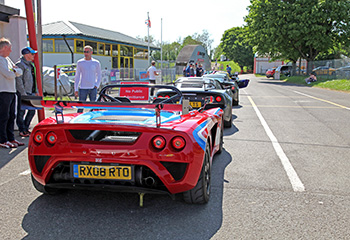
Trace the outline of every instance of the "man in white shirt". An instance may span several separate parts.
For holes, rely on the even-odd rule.
[[[24,143],[20,142],[15,139],[14,132],[15,113],[16,91],[16,84],[15,77],[22,75],[22,70],[14,65],[14,63],[10,60],[9,56],[12,50],[11,42],[5,38],[1,38],[0,41],[0,147],[5,148],[13,148],[24,145]]]
[[[155,84],[156,80],[156,76],[159,75],[155,66],[155,61],[152,61],[151,64],[152,65],[148,68],[147,73],[149,76],[149,81],[151,84]],[[151,91],[151,95],[153,96],[154,90],[152,87]]]
[[[101,66],[99,61],[93,58],[92,59],[93,48],[88,45],[84,47],[84,58],[79,60],[78,60],[76,69],[75,82],[75,97],[79,97],[79,101],[86,101],[88,95],[90,100],[91,101],[96,101],[97,91],[101,81]],[[82,112],[82,109],[79,109],[78,112]]]

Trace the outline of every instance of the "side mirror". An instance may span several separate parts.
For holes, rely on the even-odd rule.
[[[250,80],[248,79],[242,79],[244,80],[239,80],[238,83],[239,88],[244,88],[248,86]]]

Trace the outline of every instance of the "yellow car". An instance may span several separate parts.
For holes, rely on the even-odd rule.
[[[320,66],[314,69],[313,70],[316,74],[317,75],[335,75],[335,73],[336,69],[334,68],[329,67],[325,66]]]

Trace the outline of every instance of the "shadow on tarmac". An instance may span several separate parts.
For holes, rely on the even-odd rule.
[[[225,169],[232,160],[231,155],[224,149],[221,154],[217,154],[214,158],[212,170],[212,179],[211,198],[208,204],[202,205],[191,205],[179,200],[173,201],[169,196],[146,194],[144,198],[144,207],[139,207],[139,199],[137,193],[121,193],[86,191],[69,191],[60,195],[53,196],[41,195],[31,203],[22,221],[22,228],[29,234],[22,239],[145,239],[210,239],[220,228],[222,224],[222,208],[224,176]]]
[[[23,151],[27,148],[28,144],[29,138],[19,137],[19,135],[18,131],[16,131],[14,132],[15,136],[15,139],[21,142],[25,143],[25,146],[22,146],[15,148],[10,149],[0,148],[1,161],[0,162],[0,169],[4,167],[6,165],[13,159]]]

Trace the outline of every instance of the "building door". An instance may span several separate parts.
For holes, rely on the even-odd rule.
[[[114,69],[118,69],[119,68],[118,63],[118,57],[112,57],[112,68]]]
[[[120,60],[121,73],[123,78],[134,78],[133,69],[133,58],[131,57],[121,57]]]

